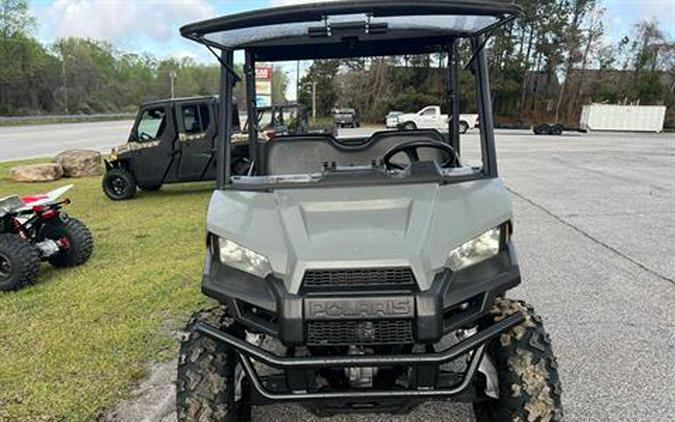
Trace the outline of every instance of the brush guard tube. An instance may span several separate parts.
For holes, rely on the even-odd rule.
[[[340,356],[324,357],[285,357],[277,355],[204,323],[197,324],[195,330],[214,340],[222,342],[237,352],[245,372],[257,392],[263,397],[272,401],[291,401],[337,399],[369,399],[406,397],[411,398],[453,396],[462,393],[470,384],[483,356],[485,345],[506,331],[521,323],[524,319],[523,314],[514,314],[499,321],[441,352],[393,355]],[[433,366],[439,366],[470,353],[470,362],[464,372],[461,382],[451,387],[414,389],[382,390],[362,390],[327,392],[317,392],[295,391],[287,393],[279,393],[270,391],[265,387],[253,365],[252,359],[271,367],[287,370],[312,369],[336,367]]]

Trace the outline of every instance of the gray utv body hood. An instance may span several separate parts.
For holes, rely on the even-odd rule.
[[[207,231],[231,240],[269,258],[275,276],[283,280],[290,294],[299,292],[304,272],[308,269],[343,269],[352,268],[411,267],[421,290],[428,290],[436,273],[443,271],[450,250],[511,219],[511,201],[501,179],[489,179],[441,186],[437,184],[411,184],[388,186],[332,188],[309,188],[278,190],[273,192],[215,191],[208,210]]]

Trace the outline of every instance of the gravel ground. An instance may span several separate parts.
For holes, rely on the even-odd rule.
[[[552,336],[559,363],[564,392],[563,400],[567,421],[599,421],[672,421],[675,404],[674,368],[675,354],[675,197],[675,137],[671,134],[656,135],[634,134],[572,134],[559,137],[536,136],[524,131],[497,131],[500,170],[514,196],[515,234],[524,283],[510,294],[535,304]],[[107,420],[132,421],[172,421],[174,361],[154,366],[151,377],[140,386],[134,398],[108,413]],[[469,406],[430,401],[407,416],[391,418],[387,415],[341,416],[321,421],[418,421],[439,420],[465,422],[474,420]],[[317,419],[298,406],[274,406],[255,408],[253,418],[259,421],[312,421]],[[464,136],[464,154],[469,161],[477,152],[476,133]]]

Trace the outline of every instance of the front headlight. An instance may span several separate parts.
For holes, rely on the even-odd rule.
[[[470,266],[481,262],[487,259],[495,256],[499,253],[500,245],[501,229],[498,227],[488,231],[476,238],[451,251],[448,258],[448,267],[453,271],[457,271]]]
[[[266,257],[257,253],[234,242],[218,236],[218,251],[220,262],[223,264],[259,277],[264,278],[272,273],[271,265]]]

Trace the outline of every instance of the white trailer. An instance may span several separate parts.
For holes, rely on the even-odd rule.
[[[647,132],[659,132],[663,131],[666,110],[666,106],[639,105],[641,106],[597,104],[583,105],[580,121],[580,128],[591,131],[624,131]]]

